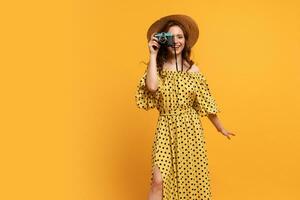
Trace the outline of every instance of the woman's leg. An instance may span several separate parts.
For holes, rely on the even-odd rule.
[[[153,179],[152,183],[148,197],[148,200],[162,200],[163,188],[163,181],[161,173],[157,165],[155,165],[153,171]]]

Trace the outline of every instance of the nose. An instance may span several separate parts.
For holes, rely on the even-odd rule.
[[[176,37],[174,37],[174,42],[177,46],[180,42],[179,39]]]
[[[175,46],[178,45],[178,41],[175,39],[174,38],[173,43]]]
[[[174,41],[177,45],[178,41],[178,38],[176,37],[175,36]]]

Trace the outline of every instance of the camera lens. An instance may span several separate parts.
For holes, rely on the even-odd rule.
[[[167,39],[165,39],[167,38],[163,36],[159,39],[159,42],[164,43],[165,43]]]

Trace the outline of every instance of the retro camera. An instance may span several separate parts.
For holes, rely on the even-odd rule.
[[[161,33],[156,33],[154,36],[157,38],[160,45],[168,47],[174,46],[174,37],[172,33],[168,32],[159,32]]]
[[[175,46],[174,35],[172,33],[168,32],[159,32],[161,33],[156,33],[154,36],[158,39],[158,43],[162,46],[170,47],[174,47],[174,48],[175,54],[174,52],[176,63],[176,69],[178,72],[178,68],[177,59]],[[182,70],[180,71],[183,71],[183,65],[181,66]],[[154,46],[152,47],[156,49],[156,47]]]

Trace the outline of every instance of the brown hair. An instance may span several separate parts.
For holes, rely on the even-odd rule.
[[[184,34],[185,39],[185,43],[184,48],[182,52],[182,61],[186,60],[189,65],[188,71],[191,68],[194,63],[194,61],[190,59],[191,52],[191,48],[188,44],[189,35],[184,27],[180,22],[174,20],[170,20],[172,21],[169,21],[163,26],[161,30],[157,31],[160,32],[166,32],[168,31],[170,27],[175,26],[175,25],[180,27],[182,30]],[[159,72],[160,73],[163,67],[163,65],[167,60],[168,50],[166,46],[161,46],[158,51],[156,62],[157,62],[157,68]],[[149,63],[148,61],[147,66]]]

